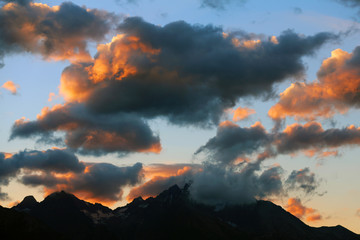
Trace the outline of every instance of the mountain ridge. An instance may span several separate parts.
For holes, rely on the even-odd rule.
[[[236,239],[267,240],[278,239],[295,240],[299,239],[306,240],[321,240],[325,239],[340,240],[360,240],[360,236],[341,226],[316,228],[308,226],[299,219],[289,213],[282,208],[268,201],[257,201],[251,204],[225,206],[218,208],[194,202],[189,196],[187,184],[183,189],[175,185],[161,193],[156,197],[151,197],[145,200],[139,197],[126,205],[113,210],[100,204],[93,204],[79,199],[74,195],[62,191],[53,193],[40,202],[30,197],[25,197],[23,201],[9,210],[15,211],[33,218],[42,223],[66,239],[143,239],[153,236],[157,239],[200,239]]]

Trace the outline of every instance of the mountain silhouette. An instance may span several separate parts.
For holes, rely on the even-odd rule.
[[[17,220],[7,221],[8,216],[12,219],[22,218],[26,219],[35,226],[33,236],[37,236],[37,239],[178,239],[207,239],[280,240],[360,240],[360,236],[341,226],[313,228],[307,225],[280,207],[268,201],[259,201],[245,205],[213,207],[194,202],[189,196],[188,185],[181,189],[176,184],[153,199],[152,197],[144,200],[140,197],[123,207],[112,210],[100,204],[93,204],[79,199],[73,195],[62,191],[51,194],[39,203],[32,197],[27,197],[19,204],[11,209],[0,209],[0,229],[5,229],[7,225],[11,231],[16,231],[17,227]],[[23,224],[18,230],[18,234],[26,235],[30,231]],[[56,237],[48,238],[49,234]]]

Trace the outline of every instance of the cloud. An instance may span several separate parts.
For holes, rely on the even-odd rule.
[[[232,119],[234,122],[239,121],[241,121],[248,118],[251,115],[255,114],[257,112],[253,109],[251,109],[246,107],[242,108],[243,107],[238,107],[237,109],[233,111],[233,119]]]
[[[278,102],[268,112],[269,116],[274,119],[283,119],[287,117],[294,117],[297,119],[313,120],[317,118],[329,118],[338,113],[343,114],[347,113],[349,108],[359,108],[360,104],[358,93],[360,85],[360,73],[359,69],[360,63],[360,47],[358,47],[351,53],[338,49],[334,50],[328,59],[324,60],[317,74],[318,80],[312,83],[298,82],[294,83],[281,94]]]
[[[219,125],[217,131],[216,136],[210,139],[205,145],[200,147],[194,154],[198,154],[202,152],[207,154],[209,158],[213,161],[217,162],[230,163],[235,161],[239,158],[243,158],[247,156],[257,152],[263,147],[267,145],[271,140],[271,135],[267,133],[267,132],[260,122],[255,123],[255,124],[248,128],[243,128],[233,123],[226,121]]]
[[[360,129],[352,125],[341,129],[335,128],[323,129],[320,123],[316,122],[309,122],[303,125],[296,123],[288,126],[281,132],[267,132],[263,126],[259,122],[248,128],[239,126],[228,121],[219,125],[216,136],[212,138],[204,145],[197,150],[194,154],[205,153],[214,162],[232,163],[245,160],[250,157],[264,158],[273,157],[279,154],[294,154],[298,152],[302,152],[310,156],[316,155],[320,157],[332,156],[337,155],[336,149],[343,146],[354,146],[360,144]]]
[[[316,189],[319,185],[320,184],[315,175],[315,173],[311,172],[309,168],[306,168],[298,170],[293,170],[285,182],[289,190],[297,190],[295,189],[303,190],[306,194],[310,194],[315,192]]]
[[[10,180],[15,178],[24,171],[32,172],[41,171],[49,173],[66,173],[73,172],[77,173],[85,169],[85,165],[81,162],[70,152],[66,150],[52,149],[53,150],[41,151],[22,151],[18,153],[14,154],[4,153],[0,153],[0,185],[7,186],[10,182]],[[8,199],[7,193],[2,193],[0,187],[0,198],[4,199]]]
[[[317,221],[322,219],[322,217],[317,211],[317,210],[310,208],[307,207],[302,204],[300,199],[294,198],[289,198],[288,201],[288,203],[286,207],[286,210],[292,214],[300,219],[306,219],[306,221],[310,222]]]
[[[86,167],[84,171],[80,173],[75,173],[66,175],[56,174],[50,174],[44,173],[40,174],[28,174],[22,177],[20,180],[23,184],[31,186],[44,186],[47,193],[49,193],[62,190],[73,193],[80,197],[94,202],[99,201],[104,203],[113,204],[122,199],[123,189],[126,186],[132,186],[141,182],[143,177],[142,170],[142,163],[137,163],[132,166],[126,167],[120,167],[107,163],[86,163]]]
[[[260,163],[250,163],[243,166],[238,166],[226,167],[223,165],[209,164],[205,164],[203,170],[194,175],[192,183],[189,190],[192,198],[196,201],[210,205],[227,204],[233,205],[242,204],[253,202],[258,198],[269,197],[275,195],[280,195],[283,191],[283,187],[281,179],[282,168],[278,166],[271,167],[265,170],[261,173],[257,173],[260,171]]]
[[[204,126],[217,124],[225,109],[232,108],[240,97],[263,96],[272,92],[272,85],[287,78],[299,76],[303,73],[304,66],[301,60],[302,56],[310,55],[326,42],[336,39],[335,35],[328,33],[320,33],[316,35],[307,37],[301,36],[291,31],[286,31],[277,38],[277,42],[267,39],[258,42],[256,46],[250,47],[244,43],[253,37],[251,34],[239,33],[224,35],[222,28],[211,26],[193,25],[183,22],[173,22],[162,27],[151,24],[136,17],[128,17],[118,28],[121,34],[113,38],[111,43],[99,45],[97,54],[93,64],[73,65],[65,70],[62,76],[60,90],[68,101],[81,101],[92,111],[99,113],[136,113],[146,118],[164,117],[174,124]]]
[[[131,190],[127,197],[127,200],[130,201],[140,196],[144,198],[152,197],[156,196],[166,189],[176,184],[181,187],[188,183],[192,181],[193,176],[196,172],[201,171],[198,165],[193,165],[191,164],[182,166],[177,164],[173,165],[162,165],[156,164],[145,168],[144,175],[145,173],[145,177],[151,177],[151,179],[139,186],[131,189]],[[174,170],[178,170],[175,173]]]
[[[301,150],[311,150],[309,149],[320,150],[330,148],[334,149],[335,148],[348,145],[349,146],[356,145],[360,145],[360,129],[352,125],[342,129],[332,128],[325,130],[322,127],[320,123],[314,122],[310,122],[303,125],[296,123],[286,127],[283,132],[277,135],[275,144],[278,152],[283,154],[292,153]]]
[[[173,124],[206,127],[217,125],[225,110],[233,107],[239,98],[252,96],[257,97],[271,94],[273,84],[287,78],[302,75],[304,68],[301,57],[310,55],[326,42],[337,39],[336,35],[329,33],[320,33],[310,37],[301,36],[291,31],[284,32],[279,37],[259,40],[253,38],[258,36],[241,32],[225,34],[221,28],[212,26],[192,25],[181,21],[168,24],[162,27],[151,24],[137,17],[128,17],[118,27],[119,34],[113,38],[110,43],[98,45],[96,57],[89,62],[72,64],[63,71],[61,78],[60,93],[66,100],[65,105],[58,105],[51,109],[44,108],[35,121],[17,120],[13,126],[10,139],[18,138],[37,137],[43,142],[60,144],[63,140],[65,145],[83,154],[103,155],[112,152],[122,154],[134,152],[160,152],[161,148],[159,137],[152,132],[146,121],[155,118],[164,118]],[[79,16],[85,15],[96,22],[90,27],[85,23],[80,24],[81,31],[75,26],[70,29],[70,19],[62,20],[59,29],[53,29],[56,33],[60,32],[62,37],[83,32],[96,40],[104,35],[92,35],[97,22],[97,10],[85,10],[69,3],[65,3],[51,10],[46,6],[30,3],[30,7],[43,7],[45,12],[52,11],[50,22],[65,18],[65,14],[80,11]],[[58,137],[57,132],[65,133],[64,138]],[[5,7],[5,11],[10,11],[14,6]],[[86,38],[80,37],[82,41]]]
[[[110,43],[98,45],[98,52],[92,62],[72,64],[63,71],[61,78],[60,93],[66,100],[65,105],[57,105],[52,109],[44,108],[35,121],[17,120],[13,126],[10,138],[40,137],[40,141],[59,144],[63,139],[55,136],[57,132],[65,133],[64,142],[68,147],[84,154],[100,155],[115,152],[121,154],[136,152],[160,152],[161,148],[159,137],[152,133],[146,121],[155,118],[164,118],[171,123],[179,125],[208,127],[218,123],[225,110],[233,107],[239,98],[252,96],[256,97],[271,94],[273,84],[287,78],[301,75],[305,67],[301,60],[302,56],[310,55],[323,44],[338,37],[332,33],[320,33],[310,37],[301,36],[291,31],[284,32],[278,37],[254,41],[255,35],[238,32],[224,34],[222,29],[211,25],[193,25],[183,22],[173,22],[162,27],[151,24],[136,17],[129,17],[117,28],[121,33],[113,38]],[[56,9],[51,18],[62,19],[62,15],[84,10],[71,4],[63,5]],[[69,31],[74,34],[79,31],[74,25],[74,30],[63,27],[55,31],[66,31],[61,37],[65,37]],[[92,30],[97,28],[92,26],[91,31],[83,30],[91,36]],[[34,7],[41,6],[49,11],[47,6],[29,4]],[[71,8],[66,12],[60,13],[62,8]],[[71,20],[67,19],[63,24],[69,26]],[[94,12],[88,10],[85,16]],[[84,23],[83,27],[87,29],[88,25]],[[102,34],[94,36],[101,38]]]
[[[8,81],[6,82],[0,87],[3,88],[9,91],[10,92],[12,93],[10,94],[16,95],[18,92],[19,85],[16,84],[11,81]]]
[[[104,39],[105,35],[109,32],[116,21],[115,15],[95,9],[87,9],[84,7],[80,7],[70,2],[63,3],[59,6],[51,7],[45,4],[24,0],[20,1],[9,1],[0,8],[0,58],[6,54],[17,52],[29,52],[42,55],[45,59],[54,60],[69,60],[73,62],[81,61],[89,61],[91,58],[87,50],[87,41],[99,41]]]
[[[9,178],[17,175],[21,169],[24,169],[34,171],[40,170],[50,172],[66,173],[69,172],[80,172],[85,169],[85,165],[77,159],[77,157],[70,151],[66,150],[54,149],[43,151],[28,151],[30,150],[21,151],[15,154],[10,154],[0,153],[0,163],[1,169],[0,174],[1,178],[0,183],[8,184]]]
[[[20,5],[27,5],[32,2],[34,1],[31,0],[1,0],[0,2],[11,3],[16,3]]]
[[[44,108],[41,114],[39,114],[36,121],[29,121],[22,119],[18,120],[13,126],[10,139],[19,138],[40,137],[40,140],[50,143],[54,140],[53,132],[59,131],[65,133],[64,140],[65,144],[70,148],[77,151],[82,154],[103,155],[109,153],[117,153],[122,155],[133,152],[160,152],[161,148],[159,137],[155,136],[145,121],[136,116],[127,114],[109,115],[101,115],[93,114],[87,111],[82,104],[67,104],[63,105],[55,105],[52,109]]]
[[[225,6],[233,2],[238,3],[244,3],[247,1],[245,0],[236,0],[238,1],[230,0],[201,0],[201,6],[204,7],[208,7],[214,9],[220,10],[224,10],[227,7]]]
[[[262,169],[259,162],[228,166],[221,164],[215,164],[208,162],[204,162],[200,165],[189,164],[183,167],[179,165],[157,165],[145,167],[144,176],[151,176],[150,180],[132,189],[127,197],[129,201],[137,197],[141,196],[145,198],[155,196],[175,184],[182,187],[186,184],[190,184],[189,190],[190,196],[194,201],[210,205],[227,204],[233,205],[254,202],[257,198],[261,198],[285,194],[283,187],[282,179],[283,169],[279,166],[273,166]]]
[[[132,166],[124,167],[120,167],[107,163],[92,163],[80,162],[73,152],[65,149],[52,149],[44,151],[24,151],[14,154],[8,154],[0,153],[0,185],[8,185],[10,180],[16,178],[22,183],[28,186],[43,186],[45,191],[49,193],[55,191],[64,190],[76,194],[85,199],[110,203],[114,203],[122,198],[123,190],[124,186],[133,186],[141,182],[143,178],[143,169],[141,163],[137,163]],[[0,196],[7,197],[6,193],[1,193]]]

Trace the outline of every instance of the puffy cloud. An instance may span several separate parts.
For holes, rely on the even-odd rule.
[[[219,125],[216,136],[212,138],[204,145],[197,150],[194,154],[205,153],[215,162],[232,163],[238,160],[243,160],[255,155],[259,158],[266,158],[275,156],[278,154],[293,154],[298,152],[302,152],[310,156],[316,155],[320,157],[333,156],[338,154],[334,149],[344,146],[352,146],[360,144],[360,129],[352,125],[342,129],[332,128],[324,130],[319,122],[309,122],[303,125],[296,123],[288,126],[281,132],[267,132],[261,124],[257,123],[249,128],[245,127],[241,127],[228,121]]]
[[[307,119],[313,120],[317,118],[328,118],[337,113],[344,114],[352,107],[359,108],[360,104],[358,90],[360,86],[360,47],[358,47],[351,53],[338,49],[334,50],[329,58],[324,60],[317,74],[318,80],[311,83],[298,82],[294,83],[281,94],[278,102],[268,112],[269,116],[274,119],[282,119],[288,116],[298,119]]]
[[[10,92],[12,93],[10,94],[16,95],[18,90],[19,86],[11,81],[8,81],[6,82],[0,87],[3,88],[9,91]]]
[[[43,141],[51,142],[54,137],[52,133],[58,131],[65,132],[65,144],[70,148],[84,154],[100,155],[115,152],[121,154],[126,154],[130,152],[160,152],[161,148],[159,137],[155,136],[145,121],[138,117],[127,114],[119,114],[114,116],[93,114],[87,111],[82,104],[68,104],[64,105],[55,105],[52,109],[44,108],[36,121],[29,121],[22,119],[18,120],[13,126],[10,139],[19,138],[26,138],[34,136],[38,136]]]
[[[234,106],[239,97],[260,96],[272,93],[272,85],[287,78],[301,75],[304,69],[301,58],[312,53],[326,42],[337,38],[335,34],[321,33],[307,37],[299,35],[291,31],[286,31],[277,38],[270,38],[249,45],[244,43],[254,39],[253,35],[240,32],[224,35],[222,29],[214,26],[191,25],[184,22],[173,22],[162,27],[151,24],[136,17],[129,17],[117,28],[121,33],[113,38],[110,43],[98,45],[98,52],[92,62],[72,64],[64,70],[61,79],[60,92],[67,102],[61,106],[56,106],[52,109],[45,108],[35,121],[18,120],[13,126],[10,138],[39,136],[41,141],[59,143],[62,139],[53,137],[55,132],[65,132],[65,143],[69,148],[76,149],[81,153],[98,155],[114,152],[125,154],[131,152],[160,152],[161,148],[159,138],[153,134],[146,121],[156,117],[162,117],[174,124],[206,127],[218,123],[225,110]],[[84,10],[71,4],[65,4],[53,9],[50,22],[72,12]],[[53,31],[65,31],[62,37],[78,32],[84,32],[95,39],[103,35],[92,35],[88,24],[79,25],[86,30],[71,29],[61,26]],[[30,2],[29,7],[40,7],[50,12],[49,7]],[[87,10],[85,15],[96,15],[97,11]],[[62,20],[64,26],[70,25],[71,20]],[[11,10],[15,5],[10,4],[4,11]],[[91,30],[100,28],[92,25]],[[65,13],[61,8],[68,9]]]
[[[114,37],[109,44],[99,44],[97,53],[93,62],[72,64],[64,70],[61,78],[60,93],[65,97],[66,103],[61,106],[56,106],[52,109],[44,108],[36,121],[19,120],[14,124],[10,138],[39,136],[42,141],[54,141],[58,143],[61,139],[53,137],[55,132],[65,132],[65,144],[70,148],[76,149],[81,153],[98,155],[113,152],[124,154],[131,152],[159,152],[161,148],[159,138],[153,134],[145,120],[157,117],[163,117],[174,124],[185,125],[207,126],[217,124],[225,110],[234,106],[239,97],[258,96],[271,93],[273,84],[289,77],[298,76],[305,69],[300,57],[310,55],[324,43],[337,38],[334,34],[322,33],[307,37],[301,36],[291,31],[286,31],[276,39],[272,38],[262,41],[251,47],[240,43],[253,39],[253,35],[240,32],[224,35],[222,29],[212,26],[191,25],[184,22],[174,22],[162,27],[148,23],[139,18],[133,17],[126,19],[119,27],[120,34]],[[73,5],[65,6],[61,5],[54,14],[66,7],[79,9]]]
[[[64,190],[74,193],[88,200],[99,201],[113,203],[122,198],[123,190],[124,186],[133,186],[141,182],[143,178],[143,169],[141,163],[137,163],[132,166],[124,167],[119,167],[112,164],[104,163],[90,163],[80,162],[76,156],[71,151],[64,149],[53,149],[44,151],[24,151],[14,154],[10,154],[0,153],[0,185],[8,185],[10,180],[16,178],[23,184],[31,186],[43,186],[46,192],[50,192]],[[4,198],[8,195],[0,192],[0,196]]]
[[[238,33],[231,33],[225,36],[222,29],[214,26],[191,25],[184,22],[173,22],[162,27],[151,24],[136,17],[129,17],[118,27],[121,34],[113,38],[111,43],[100,45],[93,64],[72,65],[63,72],[60,89],[62,93],[68,101],[78,101],[83,102],[93,111],[100,113],[116,113],[120,112],[137,113],[147,118],[164,117],[174,124],[188,124],[205,126],[211,124],[217,124],[224,110],[233,107],[238,98],[249,96],[259,96],[271,93],[273,84],[287,78],[301,75],[305,67],[300,59],[304,56],[310,55],[324,43],[337,38],[337,36],[329,33],[321,33],[307,37],[301,36],[291,31],[287,31],[278,37],[276,42],[269,39],[260,42],[255,46],[250,48],[242,44],[235,44],[252,38],[252,34]]]
[[[32,171],[59,172],[59,173],[76,172],[82,171],[85,167],[83,163],[79,162],[77,158],[70,152],[65,150],[52,149],[54,150],[40,151],[22,151],[16,154],[0,153],[0,185],[9,185],[10,180],[18,176],[21,172],[21,170]],[[0,198],[8,198],[8,195],[6,193],[2,193],[0,188]]]
[[[112,204],[122,199],[123,191],[123,187],[128,186],[132,186],[140,183],[143,177],[142,170],[142,163],[137,163],[132,166],[126,167],[119,167],[112,164],[104,163],[87,163],[84,171],[80,173],[67,174],[63,175],[59,174],[48,174],[44,173],[40,174],[29,174],[22,177],[21,182],[27,185],[36,186],[44,186],[47,193],[50,193],[56,191],[64,190],[75,194],[82,198],[95,202],[98,201],[105,202],[109,204]]]
[[[360,145],[360,129],[352,125],[341,129],[333,128],[325,130],[322,127],[320,123],[314,122],[310,122],[303,125],[296,123],[286,127],[283,132],[278,134],[276,138],[275,144],[278,152],[283,154],[295,152],[301,150],[310,150],[312,149],[319,150],[327,148],[335,148],[347,145],[349,146],[354,145]]]
[[[242,158],[257,152],[265,146],[271,141],[271,136],[265,129],[260,122],[255,123],[255,124],[248,128],[247,127],[243,128],[229,121],[225,121],[219,125],[216,136],[210,139],[205,145],[200,147],[194,154],[198,154],[202,152],[207,154],[212,160],[216,162],[229,163],[236,161],[238,158]]]
[[[253,202],[258,198],[271,197],[269,196],[280,195],[283,191],[283,187],[281,178],[282,168],[278,166],[274,166],[265,170],[261,173],[257,173],[260,171],[260,162],[255,163],[250,163],[243,166],[239,166],[225,167],[224,165],[210,164],[205,164],[203,170],[194,175],[192,184],[189,189],[192,198],[196,201],[211,205],[225,204],[229,204],[233,205]]]
[[[317,211],[317,210],[310,208],[307,207],[302,204],[300,199],[294,198],[289,198],[288,201],[288,203],[286,207],[286,210],[292,214],[300,219],[305,219],[309,222],[321,220],[323,218],[322,217]]]
[[[43,151],[31,151],[27,150],[14,154],[10,154],[0,153],[0,174],[1,178],[0,183],[8,184],[9,178],[16,176],[22,168],[23,169],[34,171],[42,171],[63,173],[72,172],[79,172],[84,171],[85,167],[84,163],[80,162],[77,158],[71,151],[66,150],[54,149]]]
[[[92,60],[86,48],[87,40],[96,41],[101,41],[110,30],[116,19],[114,15],[106,12],[94,9],[87,9],[84,7],[80,7],[70,2],[63,3],[59,6],[50,7],[48,5],[25,0],[19,1],[8,1],[0,8],[0,57],[3,57],[6,53],[15,52],[28,52],[40,54],[47,59],[56,60],[85,61]]]

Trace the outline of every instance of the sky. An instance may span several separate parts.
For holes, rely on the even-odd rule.
[[[54,191],[65,190],[89,202],[100,202],[113,208],[123,205],[139,196],[147,197],[155,196],[172,185],[190,183],[190,196],[196,201],[211,205],[248,204],[260,199],[273,201],[311,226],[331,226],[339,224],[360,234],[360,196],[359,181],[360,127],[358,123],[360,103],[360,0],[275,1],[257,0],[152,0],[56,1],[0,0],[0,205],[11,206],[32,194],[39,201]]]

